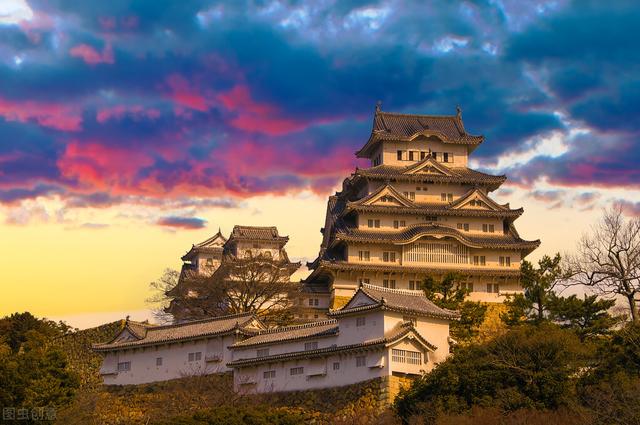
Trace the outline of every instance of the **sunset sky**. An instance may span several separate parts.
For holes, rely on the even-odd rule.
[[[275,225],[290,238],[287,251],[294,260],[309,261],[317,254],[327,199],[356,166],[367,166],[353,155],[369,136],[375,103],[380,99],[384,111],[452,115],[460,104],[467,131],[487,137],[474,154],[472,166],[485,172],[508,175],[509,180],[493,197],[526,210],[516,224],[525,239],[542,239],[542,245],[530,258],[571,250],[580,234],[599,216],[602,207],[621,201],[627,214],[640,214],[640,51],[637,40],[640,5],[634,1],[408,1],[142,1],[0,0],[0,315],[26,310],[83,327],[131,314],[135,318],[147,317],[148,284],[167,267],[180,268],[180,255],[221,228],[227,235],[234,224]]]

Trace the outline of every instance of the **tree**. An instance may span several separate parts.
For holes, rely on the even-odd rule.
[[[615,300],[598,300],[597,295],[586,295],[581,299],[574,295],[567,297],[562,297],[552,294],[548,301],[548,306],[551,320],[559,324],[563,327],[570,328],[576,331],[582,342],[586,339],[609,334],[612,327],[619,323],[619,318],[613,317],[607,311],[615,304]]]
[[[524,290],[523,294],[510,295],[506,302],[508,312],[503,316],[503,320],[510,325],[514,325],[522,321],[538,323],[546,320],[550,300],[553,295],[554,288],[564,279],[565,275],[561,267],[561,257],[559,253],[552,258],[546,255],[539,260],[537,269],[533,264],[526,260],[522,261],[521,268],[521,283]]]
[[[418,379],[395,400],[394,407],[403,420],[407,421],[412,415],[426,415],[432,424],[439,413],[459,413],[467,411],[475,405],[497,408],[504,412],[523,408],[552,409],[572,403],[573,393],[573,378],[585,365],[587,359],[585,349],[574,334],[549,323],[543,323],[537,326],[526,325],[515,328],[489,342],[462,347],[446,360],[429,373]]]
[[[148,303],[154,306],[153,313],[155,318],[162,323],[167,323],[173,320],[172,315],[166,312],[172,299],[171,297],[167,296],[167,293],[178,285],[180,273],[173,269],[166,268],[160,278],[149,283],[152,294],[146,301]]]
[[[77,377],[69,368],[65,354],[54,343],[56,338],[61,338],[68,329],[66,325],[36,318],[29,313],[16,314],[0,319],[1,334],[4,340],[0,340],[0,406],[9,406],[17,408],[56,407],[69,403],[79,385]]]
[[[584,234],[578,244],[575,254],[568,258],[567,263],[570,274],[570,283],[576,285],[586,285],[605,297],[621,296],[626,300],[632,320],[636,322],[640,321],[640,317],[636,303],[636,296],[640,290],[640,217],[625,218],[621,205],[617,205],[605,211],[600,221],[593,226],[590,232]]]
[[[450,328],[450,333],[453,338],[462,343],[468,342],[478,334],[478,330],[484,319],[488,307],[478,302],[465,301],[466,296],[469,294],[469,290],[460,281],[459,275],[449,272],[441,280],[437,280],[430,276],[426,278],[423,284],[423,290],[426,297],[440,307],[452,310],[458,310],[460,313],[460,320],[451,323]]]
[[[218,269],[210,276],[192,272],[184,272],[174,287],[170,286],[176,275],[167,271],[159,281],[152,283],[158,290],[165,289],[164,294],[154,299],[165,305],[169,304],[172,312],[177,320],[191,320],[223,315],[250,312],[254,313],[269,325],[283,325],[291,322],[298,307],[295,302],[299,299],[300,284],[289,280],[294,264],[265,257],[254,257],[252,258],[234,258],[223,261]]]

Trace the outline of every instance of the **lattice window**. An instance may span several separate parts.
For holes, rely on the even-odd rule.
[[[410,245],[408,249],[404,253],[404,261],[409,262],[432,263],[469,264],[469,249],[464,245],[452,243],[432,242],[418,242]]]

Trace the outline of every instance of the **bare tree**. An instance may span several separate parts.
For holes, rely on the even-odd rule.
[[[640,291],[640,217],[627,218],[623,214],[621,206],[617,205],[605,211],[601,220],[593,226],[590,232],[584,234],[578,244],[576,253],[568,257],[567,264],[570,274],[569,283],[589,286],[598,293],[604,296],[622,296],[627,301],[632,320],[637,323],[640,319],[636,302],[636,296]]]
[[[171,300],[166,294],[178,284],[180,275],[178,271],[168,268],[166,268],[160,278],[149,283],[152,295],[146,299],[146,302],[153,307],[153,316],[161,323],[167,323],[172,321],[173,319],[172,315],[166,312]]]
[[[253,312],[267,324],[281,325],[291,323],[299,304],[295,303],[299,299],[300,283],[290,281],[290,275],[298,267],[297,263],[284,262],[262,257],[242,259],[234,258],[224,260],[219,268],[211,275],[204,275],[195,271],[183,271],[176,284],[166,287],[156,285],[158,292],[164,288],[163,294],[157,294],[160,302],[164,307],[164,312],[172,314],[177,321],[192,320],[222,315],[249,312]],[[161,278],[162,283],[169,281]]]

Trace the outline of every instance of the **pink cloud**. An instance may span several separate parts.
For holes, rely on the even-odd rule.
[[[169,97],[178,105],[203,112],[208,110],[208,106],[206,98],[203,95],[202,91],[191,85],[187,79],[178,74],[172,74],[167,79],[167,84],[170,90]]]
[[[65,178],[77,180],[83,186],[96,190],[107,190],[112,194],[119,194],[140,193],[136,188],[136,175],[139,169],[152,165],[154,161],[144,153],[121,147],[111,147],[96,141],[72,141],[66,147],[65,151],[59,159],[57,165],[60,172]]]
[[[159,110],[153,108],[147,109],[139,105],[119,105],[100,109],[96,115],[97,122],[103,123],[111,119],[121,120],[126,114],[136,120],[148,119],[153,120],[159,118],[161,114]]]
[[[82,121],[81,112],[75,108],[60,104],[29,101],[11,101],[0,98],[0,115],[11,121],[28,122],[32,120],[43,126],[65,131],[76,131],[80,130]]]
[[[307,127],[308,123],[282,117],[279,116],[278,108],[274,105],[258,102],[253,99],[247,86],[242,84],[234,86],[230,91],[222,93],[217,96],[218,101],[224,105],[226,109],[236,114],[235,118],[230,121],[231,125],[241,130],[252,132],[258,132],[273,135],[280,135],[301,130]]]
[[[70,49],[70,56],[81,58],[86,64],[93,65],[103,63],[114,64],[114,57],[112,48],[110,43],[107,43],[101,53],[92,47],[86,44],[82,44],[75,46]]]

